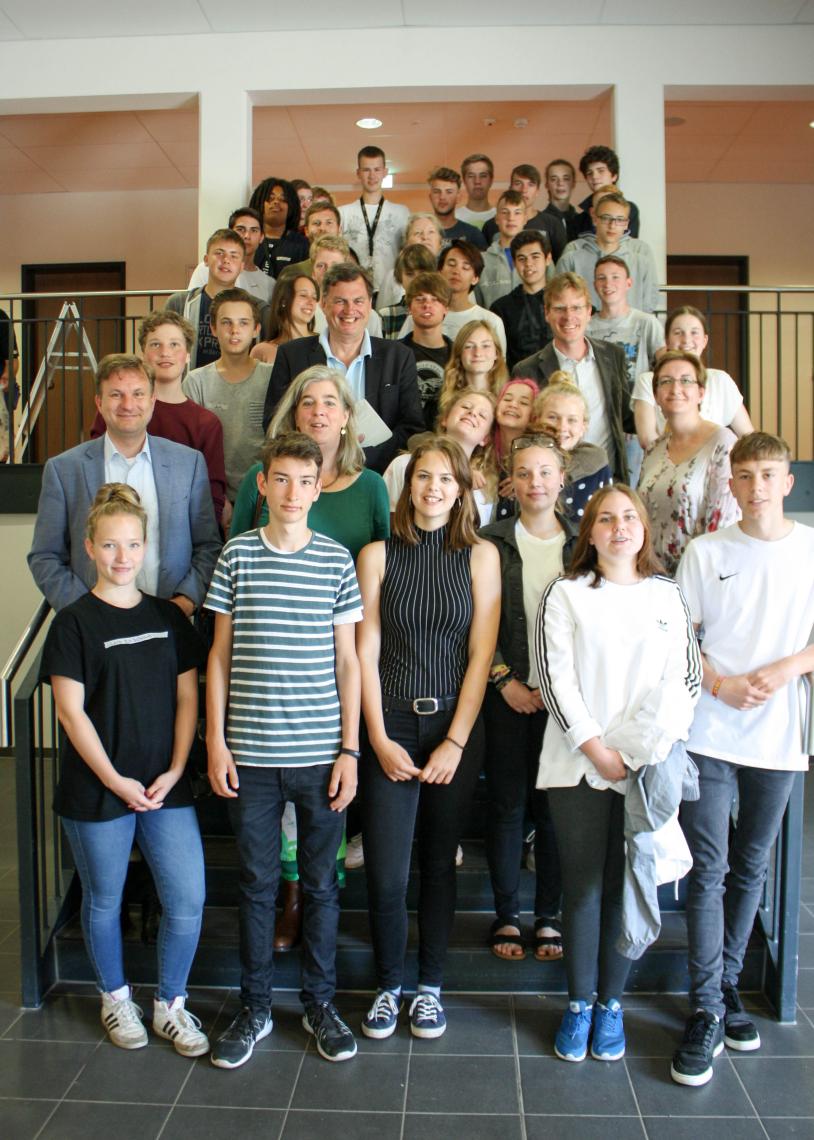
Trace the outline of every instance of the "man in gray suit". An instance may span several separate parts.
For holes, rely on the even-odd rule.
[[[566,371],[585,397],[589,413],[589,424],[584,440],[604,448],[615,481],[627,483],[628,477],[625,434],[635,430],[627,380],[625,352],[619,345],[590,338],[585,335],[591,313],[591,297],[587,282],[576,273],[564,272],[554,277],[545,288],[544,310],[546,321],[553,334],[553,340],[538,352],[518,362],[512,369],[512,376],[533,379],[543,388],[554,371]]]
[[[137,490],[149,517],[145,561],[137,583],[145,592],[172,600],[189,617],[203,601],[221,546],[209,487],[206,464],[201,452],[146,433],[155,403],[154,380],[138,356],[111,353],[100,361],[96,377],[96,405],[106,424],[106,434],[46,461],[32,546],[27,559],[35,582],[55,611],[63,608],[95,585],[95,569],[84,551],[86,517],[97,490],[106,482],[126,482]]]

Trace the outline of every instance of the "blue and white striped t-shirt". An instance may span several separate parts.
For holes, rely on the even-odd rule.
[[[295,553],[278,551],[268,543],[262,530],[253,530],[230,540],[224,547],[213,576],[205,605],[213,611],[231,615],[233,635],[226,740],[237,764],[257,766],[289,766],[333,763],[341,744],[341,716],[335,676],[334,626],[361,621],[361,601],[352,558],[344,547],[315,531],[307,545]]]

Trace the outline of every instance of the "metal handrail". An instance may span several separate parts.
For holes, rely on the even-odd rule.
[[[0,673],[0,748],[7,749],[12,745],[12,709],[11,686],[18,672],[43,626],[51,608],[47,601],[43,599],[30,619]]]

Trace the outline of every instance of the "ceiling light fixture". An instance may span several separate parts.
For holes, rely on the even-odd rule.
[[[374,117],[363,117],[356,121],[356,126],[363,129],[371,130],[380,128],[383,122],[379,119]]]

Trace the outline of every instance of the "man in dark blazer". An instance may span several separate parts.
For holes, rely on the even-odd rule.
[[[608,458],[615,482],[628,481],[625,433],[635,432],[628,381],[625,353],[621,346],[589,338],[585,335],[591,313],[591,299],[587,282],[577,274],[568,272],[557,275],[545,286],[545,319],[553,333],[553,340],[538,352],[518,362],[511,371],[513,376],[533,379],[543,388],[552,373],[559,370],[569,372],[573,381],[585,395],[590,412],[589,426],[585,441],[603,446],[608,453]]]
[[[35,582],[55,611],[72,603],[95,585],[96,571],[84,549],[85,527],[88,513],[99,487],[107,482],[127,482],[138,490],[149,519],[144,568],[137,581],[146,591],[171,600],[189,617],[203,601],[221,548],[204,457],[199,451],[157,436],[147,437],[147,427],[155,402],[153,379],[138,356],[113,353],[100,361],[96,378],[96,405],[106,423],[105,434],[46,461],[33,540],[27,560]]]
[[[304,337],[281,345],[278,349],[265,402],[264,427],[268,426],[277,405],[290,382],[305,369],[317,364],[333,366],[343,373],[356,400],[364,398],[392,432],[391,438],[376,446],[364,448],[367,466],[381,473],[400,450],[404,450],[408,437],[425,429],[414,355],[402,342],[369,336],[366,326],[371,310],[372,284],[366,272],[349,261],[330,267],[323,280],[321,302],[328,326],[321,336]]]

